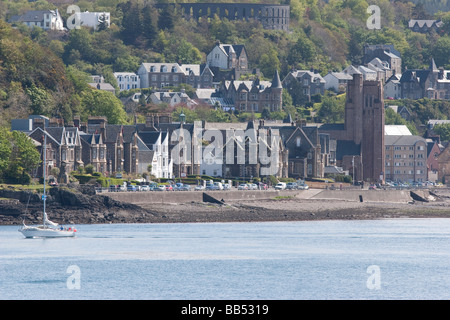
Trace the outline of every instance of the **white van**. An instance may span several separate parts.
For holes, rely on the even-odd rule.
[[[279,182],[275,187],[276,190],[285,190],[286,188],[286,183],[282,182]]]

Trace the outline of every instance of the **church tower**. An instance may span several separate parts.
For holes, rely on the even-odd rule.
[[[384,114],[383,87],[381,81],[363,80],[362,74],[353,74],[353,80],[348,82],[347,98],[345,110],[345,127],[348,139],[360,145],[362,161],[363,180],[368,181],[375,181],[384,180],[385,157],[384,134],[385,119]]]

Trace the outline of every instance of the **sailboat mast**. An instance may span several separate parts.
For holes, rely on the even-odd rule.
[[[45,216],[46,214],[46,135],[44,135],[44,140],[43,157],[43,174],[44,182],[43,201],[44,219],[43,223],[45,228],[46,222]]]

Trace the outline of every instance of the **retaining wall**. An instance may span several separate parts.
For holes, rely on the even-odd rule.
[[[223,191],[216,191],[204,192],[219,201],[223,200],[224,202],[231,201],[267,199],[273,199],[277,197],[294,197],[300,199],[317,199],[353,201],[374,202],[389,202],[406,203],[413,200],[408,190],[325,190],[312,189],[308,190],[267,190]],[[116,200],[136,204],[165,203],[203,202],[203,192],[199,191],[175,191],[177,192],[165,191],[158,192],[113,192],[104,194]]]
[[[374,202],[386,202],[407,203],[413,200],[410,194],[410,190],[323,190],[323,191],[312,197],[312,199],[326,199],[331,200],[331,199],[351,201]]]

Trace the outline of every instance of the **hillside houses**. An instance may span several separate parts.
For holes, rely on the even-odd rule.
[[[207,65],[181,65],[177,63],[142,63],[137,72],[137,74],[140,78],[140,88],[163,88],[169,86],[175,87],[184,84],[188,84],[195,88],[211,88],[213,84],[213,74]]]
[[[34,27],[39,27],[45,30],[52,30],[61,31],[65,29],[63,25],[63,20],[58,10],[43,10],[29,11],[21,15],[15,15],[10,18],[9,23],[15,25],[20,24],[24,24],[31,28]]]

